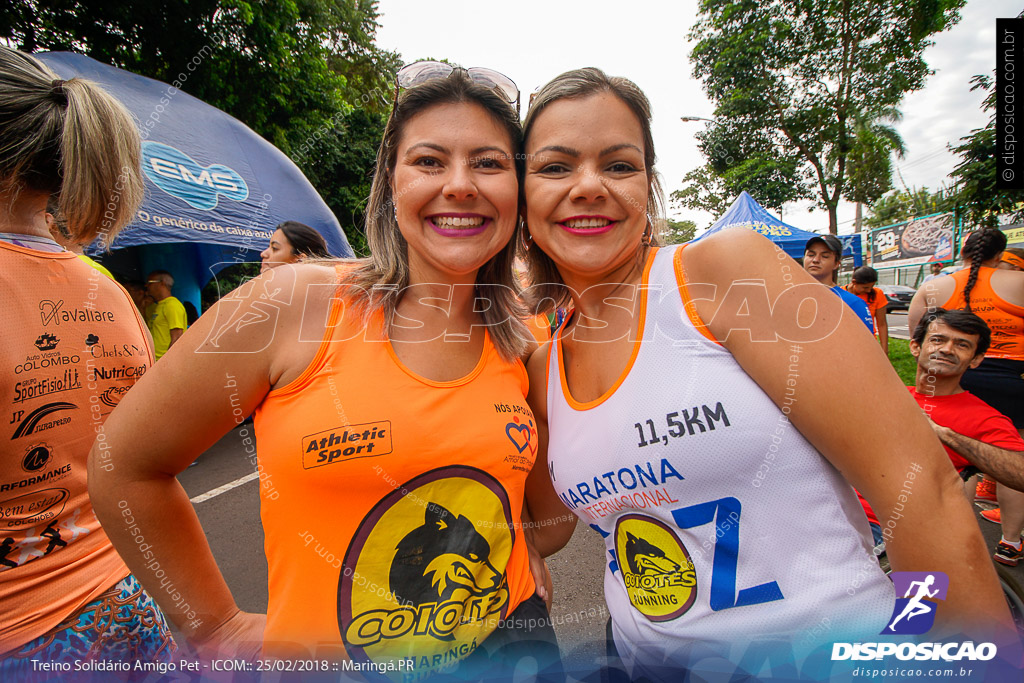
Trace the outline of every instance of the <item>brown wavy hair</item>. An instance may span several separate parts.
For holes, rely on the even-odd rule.
[[[518,115],[511,105],[492,90],[469,79],[463,71],[456,69],[449,77],[434,79],[402,92],[388,120],[378,152],[375,171],[366,211],[365,232],[371,256],[357,261],[357,266],[347,274],[346,283],[354,287],[355,301],[366,316],[383,309],[386,321],[391,321],[403,291],[409,284],[408,246],[398,227],[391,181],[394,173],[399,141],[408,122],[426,109],[439,104],[472,103],[481,106],[508,134],[515,160],[516,175],[521,184],[523,166],[521,150],[522,130]],[[507,361],[523,357],[532,337],[522,321],[526,314],[519,299],[521,288],[513,272],[517,240],[515,234],[505,247],[479,269],[476,279],[476,296],[491,303],[481,315],[497,351]]]

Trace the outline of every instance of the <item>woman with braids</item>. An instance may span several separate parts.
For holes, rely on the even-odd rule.
[[[969,310],[985,320],[991,330],[991,345],[980,365],[964,374],[961,386],[1010,418],[1019,432],[1024,435],[1024,312],[1024,272],[998,268],[1007,243],[1006,235],[996,228],[986,228],[970,234],[960,254],[966,267],[948,277],[938,278],[923,284],[912,300],[908,316],[909,329],[914,329],[926,310],[936,308]],[[1001,509],[985,512],[986,518],[1002,524],[1003,542],[1024,557],[1020,533],[1024,527],[1024,494],[997,484],[996,492]],[[980,482],[977,495],[991,501],[990,482]]]
[[[0,405],[12,418],[0,440],[0,666],[1,680],[31,680],[40,676],[33,663],[59,664],[96,660],[168,662],[174,647],[163,615],[120,558],[97,519],[87,492],[87,458],[94,441],[100,440],[100,465],[109,467],[109,453],[103,448],[105,423],[111,408],[153,364],[152,352],[142,318],[124,289],[51,239],[47,203],[52,200],[73,243],[86,244],[100,236],[110,241],[134,214],[143,195],[139,137],[128,111],[96,84],[77,78],[65,81],[31,56],[0,46],[0,320]]]

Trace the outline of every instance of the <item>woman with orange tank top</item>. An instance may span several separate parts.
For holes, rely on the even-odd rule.
[[[62,675],[39,672],[80,670],[109,661],[165,666],[175,649],[165,618],[119,556],[97,518],[87,491],[87,464],[91,445],[99,439],[98,467],[109,467],[109,453],[103,440],[108,413],[154,363],[144,323],[126,291],[51,238],[49,201],[65,227],[70,244],[85,245],[100,237],[109,243],[134,214],[143,194],[139,137],[125,107],[94,83],[76,77],[66,81],[29,55],[0,46],[0,247],[0,404],[11,417],[0,445],[0,680],[45,680]]]
[[[525,482],[537,452],[537,428],[525,398],[528,386],[522,358],[535,345],[521,319],[512,267],[518,207],[519,147],[518,90],[508,78],[488,69],[463,69],[436,62],[418,62],[399,71],[395,105],[386,127],[366,215],[371,257],[351,262],[284,265],[269,270],[221,301],[189,330],[111,419],[107,432],[115,467],[98,475],[91,488],[101,519],[116,520],[127,506],[146,532],[152,555],[194,612],[190,618],[171,600],[165,610],[187,638],[211,656],[256,656],[329,660],[332,671],[341,662],[400,680],[417,680],[444,672],[467,678],[510,674],[518,658],[527,654],[557,668],[559,655],[546,609],[533,580],[522,525]],[[240,612],[213,559],[194,512],[174,476],[231,428],[255,411],[261,512],[269,574],[267,615]],[[145,585],[157,579],[131,536],[117,524],[111,537]],[[151,416],[174,413],[173,426]]]

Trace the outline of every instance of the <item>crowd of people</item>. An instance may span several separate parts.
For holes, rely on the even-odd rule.
[[[957,471],[972,466],[996,482],[1004,528],[995,559],[1016,564],[1024,521],[1020,386],[1024,363],[1024,274],[995,269],[1005,247],[998,230],[978,230],[964,245],[965,270],[924,283],[909,311],[918,380],[908,395],[888,361],[884,303],[873,268],[858,268],[849,289],[836,285],[843,245],[831,234],[809,240],[802,268],[754,231],[730,230],[685,246],[661,246],[662,210],[649,102],[635,83],[588,67],[559,75],[536,93],[521,124],[518,87],[497,70],[418,61],[399,71],[366,211],[367,258],[332,261],[318,232],[291,220],[276,226],[260,273],[189,325],[170,272],[153,270],[135,297],[53,239],[53,224],[69,246],[111,239],[133,216],[142,195],[138,137],[125,108],[93,83],[62,79],[30,56],[0,46],[0,279],[3,289],[3,396],[14,416],[3,465],[0,591],[0,673],[32,679],[37,663],[94,660],[168,661],[180,646],[202,657],[342,660],[398,680],[563,677],[558,643],[548,613],[559,594],[542,559],[564,547],[581,519],[604,538],[609,668],[635,680],[674,679],[710,650],[728,657],[730,643],[783,639],[809,650],[827,640],[876,638],[892,617],[896,594],[876,558],[882,540],[893,571],[945,573],[950,586],[933,635],[1010,644],[1013,624]],[[266,615],[240,611],[177,475],[249,414],[254,416],[269,595]],[[872,411],[851,410],[840,384],[843,366],[871,389]],[[819,637],[807,629],[823,620],[836,626]]]

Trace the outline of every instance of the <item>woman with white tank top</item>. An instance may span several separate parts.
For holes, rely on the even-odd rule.
[[[827,289],[819,287],[781,251],[752,230],[732,230],[685,247],[656,247],[659,199],[648,101],[633,83],[589,68],[563,74],[538,91],[526,119],[525,244],[535,299],[573,308],[552,341],[539,349],[529,363],[532,407],[541,424],[540,453],[528,484],[528,501],[541,553],[554,553],[567,542],[576,524],[566,506],[606,541],[605,591],[614,643],[632,678],[667,679],[710,659],[736,662],[763,645],[770,652],[786,646],[794,661],[825,641],[877,640],[894,609],[894,588],[876,562],[868,525],[851,483],[881,510],[892,567],[899,571],[945,572],[953,587],[937,616],[945,631],[981,637],[1010,623],[993,570],[954,471],[929,425],[866,330]],[[842,386],[851,369],[871,392],[872,412],[852,410]]]

